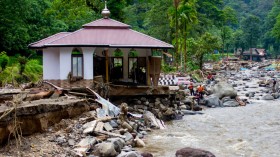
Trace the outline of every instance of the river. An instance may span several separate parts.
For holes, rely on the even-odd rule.
[[[244,107],[226,108],[209,108],[203,111],[204,114],[200,115],[187,115],[181,120],[173,121],[167,125],[167,129],[154,131],[145,138],[146,147],[141,150],[143,151],[151,152],[155,157],[170,157],[175,156],[176,150],[186,147],[200,148],[211,152],[218,157],[280,157],[280,101],[275,100],[273,101],[262,101],[260,100],[248,105]]]

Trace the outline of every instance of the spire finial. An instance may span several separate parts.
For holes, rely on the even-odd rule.
[[[105,0],[105,9],[107,9],[107,1]]]
[[[103,18],[107,19],[108,17],[109,19],[110,12],[107,8],[107,1],[105,0],[105,8],[103,9],[101,15],[102,13]]]

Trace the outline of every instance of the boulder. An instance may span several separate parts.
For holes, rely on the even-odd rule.
[[[119,153],[120,153],[122,149],[125,145],[125,141],[123,139],[119,138],[110,138],[108,139],[107,140],[107,141],[113,143],[114,145],[114,149]]]
[[[176,151],[176,157],[215,157],[215,155],[210,152],[205,150],[192,148],[188,147],[187,147]]]
[[[232,98],[235,98],[237,96],[237,92],[233,87],[232,85],[225,82],[220,82],[214,86],[211,91],[221,99],[224,97],[228,96]]]
[[[111,142],[102,142],[104,143],[97,144],[95,147],[95,155],[100,156],[113,157],[117,156],[118,153],[117,152],[115,149],[115,147],[113,143]]]
[[[122,151],[121,154],[120,154],[116,157],[142,157],[142,156],[139,152],[135,151],[132,151],[128,152]]]
[[[278,93],[273,93],[272,96],[276,99],[280,98],[280,94]]]
[[[263,96],[262,99],[263,100],[274,100],[274,97],[272,95],[268,94],[267,94]]]
[[[145,157],[152,157],[154,156],[150,153],[144,152],[140,154],[142,155],[140,156]]]
[[[190,98],[186,98],[180,101],[187,105],[191,105],[192,103],[192,99]]]
[[[223,106],[226,107],[238,107],[239,105],[239,103],[235,100],[229,100],[231,101],[227,101],[223,103]]]
[[[134,140],[136,145],[136,147],[145,147],[145,144],[143,140],[142,140],[138,137],[137,136]]]
[[[129,141],[129,140],[133,139],[132,133],[131,135],[129,132],[127,132],[123,135],[125,136],[125,141]]]
[[[208,107],[222,107],[222,103],[218,96],[216,95],[211,95],[205,98],[205,105]]]

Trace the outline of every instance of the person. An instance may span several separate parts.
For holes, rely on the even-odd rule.
[[[208,80],[210,81],[214,81],[214,80],[213,76],[210,72],[207,77]]]
[[[190,93],[193,97],[194,95],[194,91],[193,87],[194,89],[193,84],[192,81],[188,87],[189,91],[190,89]]]
[[[197,92],[198,92],[201,99],[203,98],[204,87],[201,85],[199,87],[198,85]]]

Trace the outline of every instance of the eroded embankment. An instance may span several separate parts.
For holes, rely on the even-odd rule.
[[[0,119],[0,146],[7,142],[9,136],[13,134],[14,131],[15,113],[17,118],[16,119],[18,125],[19,123],[22,135],[30,135],[37,132],[41,132],[46,130],[49,126],[59,122],[62,119],[70,118],[78,115],[86,111],[89,111],[89,107],[88,103],[84,100],[78,99],[66,99],[62,97],[58,99],[43,99],[35,101],[29,102],[23,102],[15,109],[6,116]],[[0,107],[0,115],[3,115],[13,109],[15,107],[7,107],[2,104]]]

